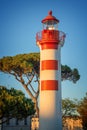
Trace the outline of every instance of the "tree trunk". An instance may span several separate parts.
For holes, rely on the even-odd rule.
[[[36,96],[35,98],[28,88],[27,85],[23,84],[22,84],[28,94],[31,98],[34,103],[34,109],[36,110],[36,114],[39,118],[39,111],[37,98]]]
[[[36,111],[36,113],[35,113],[39,118],[39,111],[38,102],[36,98],[32,101],[34,102],[34,107]]]

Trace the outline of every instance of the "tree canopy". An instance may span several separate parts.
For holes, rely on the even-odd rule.
[[[62,100],[62,104],[63,118],[63,125],[65,123],[65,119],[67,116],[71,117],[75,119],[77,117],[81,118],[82,122],[83,129],[86,130],[87,130],[87,92],[86,95],[80,100],[74,99],[76,100],[72,100],[68,98]]]
[[[10,119],[15,118],[21,119],[26,118],[26,117],[35,113],[34,106],[34,104],[31,99],[26,98],[24,94],[21,90],[17,90],[13,88],[9,89],[5,88],[7,87],[1,86],[0,87],[0,121],[3,121],[1,122],[0,123],[3,123]]]
[[[61,65],[61,74],[62,80],[68,80],[74,82],[72,83],[76,83],[80,78],[80,76],[78,70],[76,68],[72,69],[68,66],[66,65]]]
[[[11,56],[4,57],[0,59],[0,71],[6,73],[12,74],[13,75],[17,77],[15,78],[22,76],[20,75],[24,75],[28,76],[27,75],[29,76],[30,73],[30,76],[32,72],[34,72],[39,76],[40,60],[40,54],[38,53],[30,53],[28,54],[19,54],[15,56],[11,57]],[[69,66],[65,65],[61,65],[62,70],[61,71],[62,80],[69,80],[74,82],[75,84],[80,78],[80,76],[78,70],[76,68],[72,69]]]
[[[40,62],[40,54],[38,53],[30,53],[28,54],[19,54],[15,56],[10,56],[4,57],[0,59],[0,70],[1,72],[9,74],[14,76],[17,81],[20,82],[27,92],[32,99],[35,105],[35,108],[38,114],[39,110],[38,106],[37,108],[38,101],[37,101],[39,94],[39,78]],[[73,82],[74,83],[76,83],[80,78],[80,76],[78,70],[76,68],[72,69],[69,66],[65,65],[61,65],[62,70],[61,71],[62,80],[69,80]],[[32,84],[32,82],[36,82],[37,84],[37,90]]]
[[[64,99],[63,98],[62,102],[63,116],[63,117],[68,116],[73,116],[71,117],[75,116],[76,112],[75,114],[76,106],[76,105],[74,101],[68,98]]]
[[[87,92],[85,96],[78,104],[78,110],[81,116],[82,120],[83,129],[86,130],[87,130]]]

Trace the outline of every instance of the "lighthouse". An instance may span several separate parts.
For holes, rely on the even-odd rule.
[[[64,43],[65,35],[63,32],[59,31],[58,30],[58,25],[59,21],[56,17],[52,15],[52,11],[49,11],[47,16],[41,21],[43,26],[43,27],[42,31],[37,33],[36,36],[36,42],[40,49],[40,103],[39,120],[39,130],[62,130],[62,120],[61,103],[61,52],[61,47],[62,47]]]

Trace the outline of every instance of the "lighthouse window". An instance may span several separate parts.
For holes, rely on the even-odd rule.
[[[58,28],[58,23],[54,21],[45,21],[47,22],[43,23],[43,29],[50,30],[57,30]]]
[[[52,25],[51,25],[47,28],[50,30],[55,30],[54,26]]]

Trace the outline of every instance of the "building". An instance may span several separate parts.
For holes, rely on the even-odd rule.
[[[2,125],[1,130],[30,130],[31,128],[31,124],[30,120],[31,122],[30,117],[27,117],[29,118],[25,118],[24,120],[19,120],[15,118],[10,119],[10,120]]]
[[[34,116],[30,117],[29,117],[21,121],[19,120],[18,122],[18,120],[14,118],[12,119],[8,122],[4,123],[1,129],[0,130],[39,130],[39,121],[38,117]],[[73,118],[68,116],[69,117],[65,117],[65,120],[63,126],[63,130],[83,130],[82,127],[82,121],[80,117]]]
[[[63,130],[83,130],[82,127],[82,119],[79,117],[73,117],[75,118],[71,117],[67,116],[69,117],[65,117],[64,123]]]

